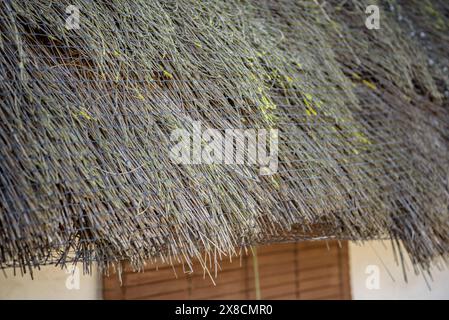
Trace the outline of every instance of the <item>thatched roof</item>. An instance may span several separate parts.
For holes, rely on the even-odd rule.
[[[6,0],[0,8],[0,143],[0,265],[25,268],[51,262],[83,261],[85,266],[97,261],[101,267],[128,258],[137,269],[149,258],[176,256],[188,260],[194,256],[215,262],[217,258],[238,253],[241,247],[261,243],[319,238],[363,240],[389,238],[404,247],[416,265],[425,268],[434,257],[447,257],[449,249],[449,194],[448,1],[389,1],[381,4],[380,30],[365,28],[365,8],[373,1],[214,0],[46,1]],[[211,128],[279,129],[278,172],[262,177],[257,166],[214,164],[175,164],[170,157],[170,133],[177,128],[191,129],[189,118]],[[80,8],[80,29],[65,29],[65,8],[70,4]]]

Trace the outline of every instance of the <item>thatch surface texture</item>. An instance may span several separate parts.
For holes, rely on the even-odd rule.
[[[427,269],[432,259],[446,258],[449,250],[449,107],[448,103],[449,5],[448,1],[380,1],[381,17],[379,31],[365,28],[365,8],[373,1],[215,0],[46,1],[6,0],[0,5],[0,265],[30,269],[49,262],[81,261],[87,269],[94,261],[104,268],[126,258],[139,270],[148,259],[174,257],[188,261],[195,256],[209,266],[251,244],[319,238],[362,240],[390,238],[401,252],[406,251],[418,268]],[[170,159],[170,133],[177,128],[191,130],[188,118],[211,128],[279,128],[279,166],[277,174],[262,177],[257,167],[213,164],[179,165]],[[80,7],[80,29],[65,29],[65,8],[69,5]]]

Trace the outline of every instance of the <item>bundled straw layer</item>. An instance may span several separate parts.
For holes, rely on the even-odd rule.
[[[448,18],[448,1],[390,1],[381,7],[380,30],[369,30],[365,25],[367,1],[219,0],[44,1],[6,0],[0,6],[0,160],[0,265],[33,268],[45,263],[82,261],[87,269],[93,261],[104,267],[127,258],[137,270],[149,259],[175,257],[189,262],[192,257],[214,262],[223,257],[239,253],[240,248],[252,244],[320,238],[363,240],[389,238],[407,250],[416,266],[427,269],[433,257],[447,257],[449,249],[449,199]],[[169,157],[173,143],[169,135],[176,129],[192,130],[192,121],[200,121],[204,128],[227,129],[279,129],[279,169],[274,175],[261,176],[257,166],[216,164],[177,164]],[[80,29],[67,29],[65,9],[69,4],[80,8]]]

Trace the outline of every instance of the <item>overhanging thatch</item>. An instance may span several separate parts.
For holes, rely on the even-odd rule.
[[[146,259],[159,256],[201,257],[202,249],[211,254],[210,259],[238,252],[239,247],[256,243],[327,237],[358,240],[389,238],[402,243],[416,265],[427,268],[431,258],[447,256],[449,245],[449,140],[448,77],[448,1],[388,1],[389,5],[382,6],[380,31],[365,28],[365,7],[373,1],[244,1],[150,0],[60,1],[51,4],[47,1],[7,0],[0,8],[0,95],[0,142],[0,265],[34,266],[51,261],[68,262],[69,252],[88,266],[95,260],[102,266],[128,258],[138,269]],[[279,128],[279,170],[274,176],[260,176],[257,167],[221,165],[177,165],[170,159],[170,133],[177,128],[189,129],[188,117],[210,128]],[[64,12],[68,4],[80,7],[80,30],[66,30]]]

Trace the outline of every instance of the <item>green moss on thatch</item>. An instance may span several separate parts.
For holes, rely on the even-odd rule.
[[[447,1],[435,1],[428,15],[438,21],[423,22],[417,2],[391,3],[381,15],[381,30],[369,30],[364,26],[366,1],[224,1],[164,0],[64,1],[53,3],[13,0],[0,8],[0,71],[3,78],[0,83],[0,142],[0,264],[31,268],[47,262],[82,261],[87,268],[94,261],[103,267],[127,258],[139,269],[148,258],[176,256],[187,261],[193,257],[216,262],[219,257],[239,253],[239,247],[259,243],[320,238],[363,240],[385,238],[401,241],[415,264],[427,268],[432,258],[447,256],[449,245],[448,202],[449,134],[447,75],[428,66],[429,55],[443,67],[449,49],[438,42],[447,37],[438,25],[447,24]],[[188,129],[187,116],[212,128],[279,128],[279,172],[272,177],[260,177],[258,168],[223,165],[176,165],[169,157],[171,131],[177,128]],[[440,49],[432,51],[409,36],[409,26],[422,25],[433,30],[429,41]],[[69,3],[81,8],[80,30],[66,30],[64,10]],[[397,19],[398,9],[408,19],[406,24]]]

